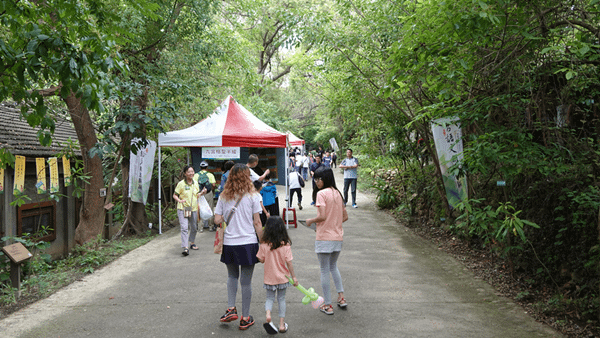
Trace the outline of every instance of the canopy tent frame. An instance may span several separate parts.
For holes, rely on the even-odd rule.
[[[246,147],[269,148],[285,148],[285,162],[289,159],[288,149],[289,145],[289,136],[278,131],[267,125],[238,103],[229,95],[213,113],[193,126],[188,128],[159,134],[158,139],[158,195],[159,217],[159,234],[162,234],[162,172],[161,168],[162,156],[161,148],[170,146],[181,147]],[[289,198],[288,175],[288,166],[286,162],[285,167],[285,184],[286,196],[285,201],[287,209]],[[288,225],[288,216],[286,211],[285,222]]]

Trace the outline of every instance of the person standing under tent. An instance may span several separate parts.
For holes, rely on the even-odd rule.
[[[262,175],[258,175],[253,169],[257,167],[259,159],[257,154],[251,154],[248,159],[247,166],[250,170],[249,169],[250,174],[250,178],[252,182],[258,180],[262,182],[264,181],[265,176],[269,174],[271,170],[267,169]]]
[[[264,206],[271,216],[279,216],[279,207],[277,190],[276,186],[270,179],[270,174],[265,176],[265,180],[261,192],[262,197],[263,195],[263,202]]]
[[[356,191],[357,179],[358,175],[357,168],[359,164],[357,158],[353,157],[353,153],[352,149],[347,149],[346,153],[347,157],[340,163],[339,167],[344,169],[344,201],[346,205],[348,202],[348,188],[351,187],[352,200],[352,204],[353,208],[357,208],[356,201]]]

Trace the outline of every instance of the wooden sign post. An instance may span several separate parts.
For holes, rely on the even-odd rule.
[[[9,258],[11,262],[10,271],[10,277],[13,287],[17,289],[17,297],[20,297],[21,293],[20,289],[20,285],[21,263],[26,260],[33,256],[25,247],[22,243],[14,243],[16,244],[9,245],[2,248],[2,250]]]

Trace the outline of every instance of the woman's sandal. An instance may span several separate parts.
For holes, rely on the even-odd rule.
[[[345,309],[347,307],[347,303],[344,297],[343,297],[339,299],[337,303],[337,306],[343,309]]]
[[[192,244],[190,247],[190,249],[194,250],[198,250],[199,249],[197,245],[196,244]]]
[[[284,327],[285,329],[283,330],[279,329],[279,333],[284,333],[288,331],[288,324],[286,323],[284,323]]]
[[[329,304],[325,305],[323,305],[320,307],[320,311],[328,315],[332,315],[334,314],[332,306]]]
[[[189,250],[186,248],[185,247],[182,253],[183,256],[188,256],[189,254]]]

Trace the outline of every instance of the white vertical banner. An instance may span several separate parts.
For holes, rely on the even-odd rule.
[[[337,143],[335,139],[336,138],[331,138],[329,141],[329,142],[331,146],[334,150],[334,151],[339,152],[339,148]]]
[[[447,198],[451,207],[455,208],[458,203],[468,197],[467,192],[467,185],[465,176],[459,178],[449,173],[448,169],[456,163],[462,162],[463,156],[463,150],[462,135],[459,118],[454,117],[452,118],[443,118],[432,121],[432,129],[437,155],[440,162],[440,167],[443,178]]]
[[[156,142],[149,140],[146,147],[138,149],[137,154],[130,153],[129,193],[129,196],[133,202],[146,204],[151,181],[156,149]],[[139,142],[140,138],[132,140],[132,144]]]

